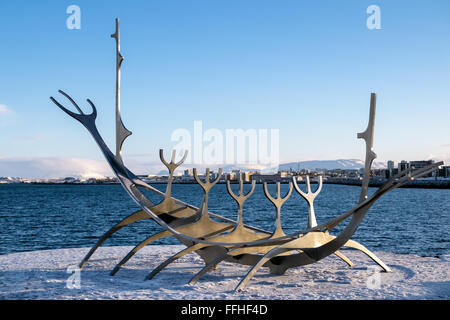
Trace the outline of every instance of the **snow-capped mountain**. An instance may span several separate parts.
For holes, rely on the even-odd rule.
[[[325,169],[329,170],[336,169],[358,169],[364,167],[364,161],[357,159],[339,159],[337,160],[316,160],[293,162],[281,164],[277,167],[269,168],[261,166],[249,165],[227,165],[223,166],[213,165],[187,165],[179,168],[179,172],[185,169],[196,167],[202,170],[208,167],[212,170],[216,171],[220,168],[222,168],[224,172],[231,172],[232,170],[255,171],[260,171],[263,173],[275,173],[279,170],[283,170],[290,171],[288,170],[299,171],[303,169],[308,169],[312,171],[319,169]],[[372,165],[372,169],[387,168],[384,162],[374,162]],[[168,173],[167,170],[160,170],[157,175],[164,175]]]
[[[339,159],[335,160],[316,160],[293,162],[280,164],[279,169],[282,170],[293,170],[310,169],[308,170],[325,169],[329,170],[336,169],[358,169],[364,167],[364,161],[357,159]],[[382,162],[375,162],[371,165],[373,169],[385,168],[387,166]]]

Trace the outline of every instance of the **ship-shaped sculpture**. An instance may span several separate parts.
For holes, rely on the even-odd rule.
[[[199,207],[184,202],[172,197],[171,190],[175,170],[186,160],[187,152],[180,160],[176,161],[176,151],[172,152],[170,162],[165,159],[163,150],[159,150],[160,161],[167,167],[169,174],[166,192],[162,192],[140,179],[125,166],[121,154],[122,145],[131,132],[125,128],[120,115],[120,70],[123,58],[120,52],[120,39],[119,20],[116,18],[116,32],[110,36],[116,40],[116,149],[114,154],[106,144],[98,131],[96,124],[97,110],[91,99],[86,100],[92,108],[91,114],[85,114],[75,101],[63,91],[59,90],[79,112],[70,111],[52,97],[50,99],[67,114],[81,123],[92,135],[121,185],[132,199],[141,209],[126,217],[106,232],[97,242],[80,263],[79,267],[83,268],[99,246],[117,231],[140,220],[153,219],[164,231],[150,235],[135,247],[113,268],[111,275],[116,274],[124,264],[146,245],[165,237],[174,237],[187,247],[166,260],[148,274],[147,279],[151,279],[172,262],[189,253],[195,252],[204,260],[205,266],[191,278],[189,283],[194,284],[205,274],[224,260],[251,267],[236,287],[240,291],[261,267],[268,267],[271,273],[282,274],[288,269],[314,263],[333,254],[337,256],[350,266],[354,265],[339,249],[349,247],[363,252],[387,272],[392,271],[377,256],[361,244],[351,239],[369,209],[383,194],[437,169],[441,162],[413,171],[409,168],[392,177],[369,197],[368,193],[370,169],[376,155],[373,151],[374,125],[376,102],[376,93],[371,94],[368,126],[364,132],[358,133],[357,137],[363,139],[366,145],[364,173],[359,201],[352,209],[321,225],[317,225],[314,209],[314,200],[322,189],[322,177],[316,191],[312,193],[309,176],[305,176],[306,192],[302,191],[294,176],[286,194],[281,196],[280,183],[276,184],[276,195],[272,197],[265,182],[263,188],[265,195],[273,205],[275,210],[275,227],[273,231],[268,231],[243,223],[244,204],[254,191],[256,186],[253,180],[250,191],[244,194],[243,179],[239,179],[239,191],[236,195],[232,190],[227,180],[227,191],[238,206],[237,221],[210,212],[208,208],[209,192],[222,176],[222,170],[213,182],[210,178],[210,171],[206,168],[205,181],[199,178],[198,171],[194,168],[194,178],[203,190],[203,199]],[[286,200],[293,196],[294,190],[306,201],[309,207],[307,228],[290,234],[284,233],[281,222],[281,209]],[[162,201],[156,204],[151,201],[141,192],[140,187],[163,197]],[[329,231],[351,219],[338,235],[331,235]]]

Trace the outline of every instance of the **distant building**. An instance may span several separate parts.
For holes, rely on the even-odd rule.
[[[410,168],[412,168],[414,170],[420,169],[425,167],[434,163],[434,160],[423,160],[419,161],[411,161],[410,164]],[[433,176],[433,172],[430,173],[422,177],[429,177]]]
[[[242,172],[242,178],[244,182],[246,182],[250,181],[251,173],[249,172],[244,171],[246,172]]]
[[[438,171],[438,175],[439,177],[448,178],[450,177],[450,166],[442,166]]]
[[[240,178],[240,176],[242,172],[241,170],[232,170],[232,172],[230,174],[230,180],[239,180]]]
[[[258,183],[266,182],[270,183],[277,182],[290,182],[291,180],[291,175],[290,175],[283,173],[279,172],[275,174],[266,174],[256,173],[251,176],[251,180],[253,180],[257,182]]]
[[[223,179],[226,180],[234,180],[234,174],[232,173],[224,173],[223,175]]]
[[[390,170],[394,169],[394,165],[395,167],[394,161],[390,160],[388,161],[387,162],[387,169]]]
[[[219,175],[219,173],[211,170],[210,173],[210,177],[209,177],[211,181],[214,181]]]
[[[401,171],[403,171],[409,168],[409,162],[408,162],[404,160],[403,160],[399,163],[398,164],[398,169],[399,173]]]
[[[0,177],[0,182],[1,184],[12,183],[14,180],[10,177]]]
[[[388,161],[387,162],[387,170],[385,172],[385,178],[388,179],[394,175],[393,172],[395,164],[394,161],[390,160]]]
[[[442,175],[446,178],[449,178],[450,176],[450,166],[443,166],[444,175]]]
[[[346,177],[353,178],[358,178],[360,177],[360,173],[359,169],[346,169],[345,171],[344,169],[344,174]]]
[[[287,171],[279,171],[280,176],[283,177],[287,177],[291,175],[291,172]]]
[[[394,176],[398,174],[399,171],[398,168],[394,168],[390,169],[386,169],[385,172],[385,178],[388,179],[389,179]]]
[[[275,174],[256,174],[252,176],[252,180],[254,180],[258,183],[266,182],[270,183],[271,182],[281,182],[282,179],[279,173]]]
[[[423,168],[434,163],[434,160],[422,160],[420,161],[411,161],[410,163],[410,167],[414,169],[418,169]]]

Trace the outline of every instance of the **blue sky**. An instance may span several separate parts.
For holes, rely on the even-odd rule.
[[[16,175],[24,161],[39,160],[33,168],[28,164],[22,175],[38,176],[45,163],[42,159],[52,159],[51,166],[63,165],[65,159],[90,159],[91,163],[103,163],[102,155],[85,129],[50,102],[49,96],[58,96],[57,90],[61,89],[72,95],[80,104],[87,107],[85,99],[90,98],[99,110],[97,125],[106,140],[114,150],[114,119],[115,45],[110,36],[114,31],[114,18],[120,17],[122,54],[125,58],[122,68],[122,117],[126,127],[134,132],[123,147],[124,158],[139,171],[151,171],[159,148],[172,149],[171,134],[177,128],[193,129],[194,120],[202,120],[204,129],[257,128],[280,129],[280,161],[285,162],[305,160],[349,158],[364,159],[364,145],[355,135],[366,128],[371,91],[378,94],[374,149],[380,161],[436,158],[450,162],[450,99],[450,1],[209,1],[205,0],[167,1],[0,1],[0,147],[0,176]],[[66,8],[73,3],[81,8],[81,30],[68,30]],[[369,30],[366,25],[368,5],[377,4],[381,10],[381,30]]]

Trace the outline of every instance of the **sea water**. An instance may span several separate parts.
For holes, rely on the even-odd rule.
[[[0,254],[47,249],[78,247],[90,247],[112,226],[139,208],[129,197],[120,185],[44,185],[9,184],[0,186]],[[433,256],[450,253],[450,189],[422,189],[398,188],[380,198],[368,212],[362,223],[352,238],[373,251],[382,251]],[[357,204],[361,188],[354,186],[325,184],[314,204],[317,221],[319,225],[347,211]],[[254,193],[244,204],[243,218],[245,223],[270,231],[274,230],[275,208],[264,195],[261,183],[257,185]],[[122,229],[109,238],[103,245],[110,246],[134,246],[147,237],[163,229],[150,219],[137,222]],[[283,229],[287,233],[305,230],[308,218],[308,207],[305,201],[294,191],[282,208],[281,215]],[[225,184],[218,184],[211,189],[209,204],[210,211],[236,220],[237,212],[236,202],[228,195]],[[202,190],[197,184],[174,184],[172,188],[172,196],[198,207],[202,200]],[[175,238],[165,238],[153,244],[179,244]],[[149,193],[150,200],[156,203],[162,199],[158,196]],[[277,193],[274,184],[268,186],[273,196]],[[334,229],[332,234],[338,233],[347,223]],[[158,184],[154,187],[164,191],[167,185]],[[282,185],[282,196],[287,191],[288,185]],[[232,184],[232,189],[237,193],[238,186]],[[249,189],[250,185],[245,185],[244,191]],[[370,188],[369,194],[377,189]],[[316,185],[312,184],[313,191]]]

